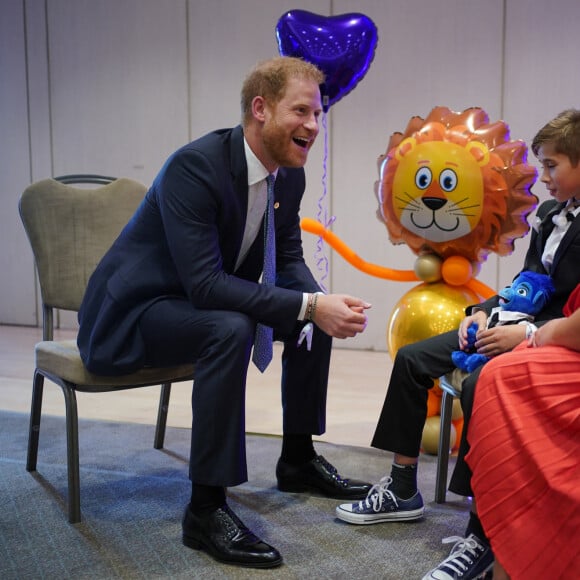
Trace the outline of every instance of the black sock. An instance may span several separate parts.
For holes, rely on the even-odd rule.
[[[191,509],[196,515],[201,516],[207,515],[224,505],[226,501],[225,488],[218,486],[211,486],[192,483],[192,490],[190,503]]]
[[[489,541],[485,534],[480,520],[477,514],[471,511],[470,512],[470,516],[468,524],[466,530],[465,535],[466,539],[470,534],[474,534],[481,541],[485,544],[489,546]]]
[[[316,455],[313,445],[312,436],[309,434],[284,434],[282,445],[281,458],[283,462],[293,465],[300,465],[313,459]]]
[[[417,464],[402,465],[393,462],[391,472],[392,483],[389,488],[395,495],[401,499],[410,499],[417,491]]]

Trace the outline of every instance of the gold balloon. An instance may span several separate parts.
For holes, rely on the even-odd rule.
[[[388,322],[387,331],[387,343],[390,356],[394,359],[397,350],[402,346],[440,334],[457,328],[465,315],[465,306],[481,302],[476,293],[464,286],[450,286],[442,282],[432,283],[422,283],[408,291],[398,302],[392,312]]]
[[[442,279],[441,271],[443,260],[434,254],[425,254],[419,256],[416,260],[414,266],[414,271],[419,279],[425,282],[436,282]]]
[[[461,401],[460,398],[455,398],[453,399],[452,408],[452,421],[456,421],[462,418],[463,417],[463,413],[461,405]]]
[[[421,447],[424,452],[428,454],[437,455],[438,451],[440,427],[440,416],[434,416],[426,419],[422,435],[421,443]],[[456,441],[456,431],[454,425],[451,423],[449,450],[453,449]]]

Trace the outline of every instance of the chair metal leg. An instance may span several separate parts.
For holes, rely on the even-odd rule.
[[[161,389],[157,420],[154,441],[154,449],[162,449],[164,444],[164,440],[166,429],[167,419],[171,389],[171,383],[162,383]]]
[[[36,470],[37,462],[42,404],[44,380],[44,376],[37,370],[35,370],[33,381],[33,385],[29,431],[26,470],[30,472]]]
[[[446,497],[448,468],[450,448],[450,439],[453,399],[455,397],[446,391],[443,391],[440,422],[440,430],[437,465],[435,491],[435,503],[445,503]]]
[[[80,497],[79,449],[78,432],[78,416],[76,396],[74,389],[68,386],[62,386],[65,401],[66,411],[67,453],[68,485],[68,518],[70,523],[77,523],[81,520]]]

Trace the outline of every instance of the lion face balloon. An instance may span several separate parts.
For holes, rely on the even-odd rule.
[[[397,133],[391,137],[387,154],[380,158],[380,180],[378,184],[380,215],[385,222],[392,243],[406,243],[417,255],[434,254],[443,259],[459,255],[472,262],[483,262],[491,251],[503,255],[512,252],[514,239],[525,235],[529,230],[527,216],[536,206],[537,198],[529,191],[537,176],[536,169],[526,163],[527,148],[522,141],[509,141],[509,130],[503,121],[489,125],[487,114],[480,108],[468,109],[462,113],[455,113],[444,107],[438,107],[424,120],[419,117],[412,118],[404,134]]]

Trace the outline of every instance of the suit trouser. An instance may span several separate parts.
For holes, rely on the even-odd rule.
[[[383,407],[372,442],[373,447],[412,457],[419,457],[422,433],[427,414],[428,389],[433,387],[435,379],[454,369],[451,353],[458,348],[458,331],[454,330],[400,348],[396,355]],[[464,417],[464,423],[457,460],[449,487],[451,491],[463,495],[472,495],[470,482],[471,472],[464,459],[469,448],[466,436],[472,409],[475,386],[480,368],[464,379],[462,388],[461,401]]]
[[[237,485],[247,481],[245,437],[245,401],[246,379],[254,337],[256,322],[245,314],[231,311],[197,310],[186,299],[169,298],[159,300],[144,313],[140,321],[140,330],[146,345],[147,364],[154,366],[167,366],[192,362],[196,363],[195,376],[192,392],[192,429],[190,459],[190,479],[196,483],[227,487]],[[297,337],[304,324],[300,322],[286,339],[282,357],[282,401],[284,433],[321,434],[325,431],[326,397],[332,339],[315,326],[311,352],[304,345],[297,347]]]

